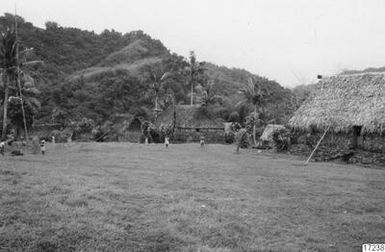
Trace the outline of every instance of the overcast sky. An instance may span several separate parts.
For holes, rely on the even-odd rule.
[[[317,74],[330,75],[345,69],[358,69],[385,66],[385,1],[381,0],[231,0],[61,0],[0,0],[0,14],[7,12],[13,13],[16,2],[18,14],[36,26],[43,27],[46,21],[55,21],[62,26],[93,30],[98,33],[105,29],[113,29],[123,33],[135,30],[142,30],[154,38],[159,39],[172,51],[187,57],[190,50],[194,50],[199,60],[232,67],[241,68],[277,81],[287,87],[314,81]]]

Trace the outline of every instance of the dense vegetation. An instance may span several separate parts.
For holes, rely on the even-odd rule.
[[[75,28],[63,27],[54,22],[46,22],[45,29],[39,28],[17,16],[19,36],[22,48],[33,48],[33,52],[28,55],[28,60],[40,60],[44,62],[42,65],[25,67],[29,74],[35,81],[39,93],[38,98],[41,104],[40,112],[33,117],[40,122],[69,122],[78,121],[84,118],[92,119],[96,124],[101,124],[107,120],[113,121],[117,114],[140,114],[149,116],[156,105],[163,109],[173,103],[180,104],[189,104],[191,97],[191,86],[194,91],[194,103],[205,104],[205,113],[211,116],[218,117],[228,120],[231,113],[237,111],[240,123],[245,123],[248,115],[253,109],[253,104],[238,104],[242,97],[238,92],[251,79],[258,82],[267,92],[265,108],[259,118],[265,122],[273,120],[277,123],[285,123],[292,112],[298,105],[298,100],[291,91],[282,87],[276,82],[250,73],[241,69],[231,69],[205,62],[199,62],[193,53],[188,60],[171,52],[158,40],[153,39],[142,31],[136,31],[124,34],[111,30],[106,30],[99,34]],[[0,18],[0,27],[12,26],[16,18],[10,14],[6,14]],[[194,77],[191,71],[195,60],[204,70]],[[167,73],[167,78],[160,78]]]

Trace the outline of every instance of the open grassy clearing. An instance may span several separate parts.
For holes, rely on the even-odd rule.
[[[172,145],[168,150],[162,145],[143,145],[124,143],[74,143],[68,144],[47,145],[47,156],[29,155],[20,157],[0,156],[0,251],[190,251],[355,251],[360,251],[362,243],[385,242],[385,170],[330,163],[314,163],[303,167],[303,162],[290,157],[261,154],[245,149],[238,155],[234,153],[234,146],[218,145],[209,145],[206,151],[193,144]]]

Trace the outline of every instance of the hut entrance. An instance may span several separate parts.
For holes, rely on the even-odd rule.
[[[128,128],[129,131],[141,131],[141,127],[142,125],[141,121],[137,118],[135,118],[130,124]]]
[[[355,149],[358,147],[358,137],[360,136],[361,132],[362,126],[353,126],[353,135],[352,144],[352,148]]]

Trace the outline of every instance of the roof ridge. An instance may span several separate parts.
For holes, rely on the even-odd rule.
[[[342,73],[331,77],[346,76],[354,76],[369,75],[385,75],[385,71],[380,71],[382,72],[370,72],[354,73]]]

